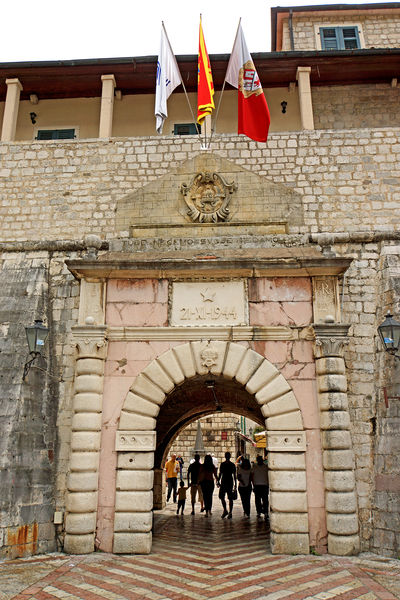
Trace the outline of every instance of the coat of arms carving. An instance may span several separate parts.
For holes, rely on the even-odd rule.
[[[216,173],[206,172],[200,172],[195,175],[189,185],[185,184],[181,184],[181,191],[188,209],[187,213],[193,222],[206,223],[215,223],[219,221],[226,221],[229,216],[229,205],[232,193],[237,190],[237,186],[234,182],[227,183],[224,178]]]

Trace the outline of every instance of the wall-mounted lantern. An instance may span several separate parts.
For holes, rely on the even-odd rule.
[[[24,381],[29,371],[32,364],[42,353],[45,342],[49,333],[49,329],[43,325],[42,320],[35,320],[34,325],[26,327],[25,328],[29,350],[29,355],[30,359],[24,365],[23,379]]]
[[[383,345],[385,351],[389,353],[397,358],[400,358],[400,356],[396,354],[399,348],[400,338],[400,322],[396,321],[388,311],[385,319],[382,324],[378,326],[378,332]]]

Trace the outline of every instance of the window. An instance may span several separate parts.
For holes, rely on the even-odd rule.
[[[69,129],[49,129],[37,130],[37,134],[35,139],[40,140],[56,140],[73,139],[76,137],[75,133],[75,129],[71,128]]]
[[[174,124],[174,135],[197,135],[198,132],[201,133],[201,126],[195,123],[186,123],[182,124]]]
[[[347,26],[343,27],[328,27],[320,28],[320,32],[321,46],[322,50],[330,50],[357,49],[361,47],[357,26]]]

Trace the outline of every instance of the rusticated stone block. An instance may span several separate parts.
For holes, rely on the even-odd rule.
[[[279,397],[291,391],[290,386],[284,377],[280,374],[273,379],[263,387],[256,393],[256,398],[259,403],[262,404],[271,400]]]
[[[319,403],[321,411],[329,411],[327,410],[337,411],[348,410],[348,398],[346,393],[336,392],[324,392],[318,394]]]
[[[321,429],[326,430],[348,430],[350,426],[350,419],[348,411],[325,411],[320,413],[320,417]]]
[[[153,485],[153,471],[135,470],[123,470],[117,471],[116,488],[118,490],[147,491],[152,489]]]
[[[145,533],[126,533],[116,532],[114,536],[113,552],[116,554],[148,554],[151,552],[152,536],[151,532]]]
[[[317,375],[334,374],[340,374],[345,375],[345,364],[343,359],[338,357],[324,357],[316,360],[316,371]]]
[[[100,432],[73,432],[71,440],[71,449],[74,451],[86,451],[90,452],[93,451],[97,451],[100,447]]]
[[[308,533],[308,517],[307,513],[294,513],[292,514],[288,513],[270,512],[270,520],[271,530],[276,533]]]
[[[131,391],[139,396],[142,396],[160,405],[164,402],[165,394],[159,387],[155,385],[145,377],[141,373],[136,379],[132,387],[131,386]]]
[[[115,508],[117,512],[130,512],[134,510],[137,512],[147,512],[153,509],[153,491],[118,491],[117,489],[116,496]]]
[[[325,486],[326,490],[331,491],[344,492],[349,491],[353,491],[355,488],[355,478],[354,471],[350,470],[346,471],[340,470],[342,471],[325,471],[324,476],[325,482]]]
[[[299,407],[297,400],[293,392],[288,392],[282,396],[277,399],[267,402],[261,406],[261,411],[264,417],[267,417],[290,412],[297,410]]]
[[[323,450],[323,465],[326,470],[341,471],[352,470],[354,466],[354,455],[353,450],[350,449],[346,450]]]
[[[133,512],[119,512],[115,513],[114,530],[116,532],[148,532],[152,530],[153,516],[153,512],[147,512],[139,513]]]
[[[252,350],[248,349],[244,356],[242,361],[235,375],[236,380],[243,385],[246,385],[248,381],[252,376],[255,371],[257,370],[261,363],[264,359],[257,353]]]
[[[75,412],[86,412],[93,413],[98,412],[100,413],[102,409],[102,395],[99,393],[81,392],[74,395],[73,406]]]
[[[75,383],[75,393],[81,393],[85,392],[101,394],[103,387],[103,378],[96,375],[81,375],[76,378]]]
[[[122,430],[132,431],[133,430],[145,431],[154,430],[156,427],[156,421],[154,418],[145,416],[138,414],[132,413],[128,413],[123,410],[120,417],[119,428]]]
[[[97,471],[99,463],[99,452],[72,452],[70,460],[70,469],[73,471]]]
[[[66,533],[64,540],[64,551],[68,554],[86,554],[94,552],[94,533],[91,534],[79,535],[70,534]]]
[[[101,428],[101,418],[102,418],[100,413],[90,413],[85,412],[81,413],[75,413],[72,420],[72,431],[99,431]]]
[[[95,470],[94,472],[70,472],[68,479],[68,490],[72,492],[79,492],[96,491],[98,486],[98,474]]]
[[[271,510],[286,513],[303,513],[307,512],[307,496],[305,492],[290,492],[270,491],[270,504]]]
[[[73,492],[69,493],[67,497],[66,508],[67,512],[82,513],[90,513],[96,511],[97,507],[97,492],[91,491],[89,492]]]
[[[329,554],[337,555],[342,556],[349,556],[358,555],[360,551],[360,540],[358,535],[341,536],[329,533],[328,536],[328,550]]]
[[[351,449],[351,440],[350,431],[346,430],[326,430],[321,432],[322,444],[323,448],[328,449]]]
[[[170,350],[158,358],[158,361],[169,376],[175,383],[177,386],[185,380],[185,375],[182,370],[179,364],[176,356],[172,350]]]
[[[359,528],[358,519],[356,514],[341,514],[327,513],[327,526],[328,532],[333,534],[340,535],[351,535],[358,534]]]
[[[282,430],[286,430],[301,431],[303,427],[302,419],[300,409],[298,411],[281,415],[272,416],[266,419],[266,426],[268,430],[277,431]]]
[[[243,357],[247,350],[246,346],[242,346],[237,344],[229,344],[228,350],[223,371],[223,376],[226,378],[232,379],[236,374]]]
[[[305,533],[276,533],[272,531],[271,534],[271,549],[273,554],[309,554],[309,536]]]
[[[268,458],[269,470],[305,470],[305,457],[304,453],[286,452],[270,452]]]
[[[124,411],[135,413],[150,417],[157,417],[160,409],[159,405],[148,400],[129,391],[126,397],[124,404]]]
[[[86,513],[82,514],[78,513],[71,513],[66,516],[65,526],[66,530],[69,534],[74,534],[78,535],[89,534],[94,532],[96,528],[96,513]]]
[[[327,392],[347,392],[347,380],[345,375],[331,374],[333,375],[326,375],[317,377],[318,390],[320,393]]]
[[[118,452],[118,461],[117,463],[118,469],[141,470],[146,470],[153,469],[154,465],[154,452]]]
[[[77,376],[88,375],[93,375],[102,376],[104,367],[104,361],[96,358],[83,358],[76,361],[76,372]]]
[[[192,351],[188,344],[183,344],[173,348],[173,351],[176,355],[179,364],[184,374],[185,378],[193,378],[196,374],[196,366],[194,362]]]
[[[279,373],[275,366],[265,359],[261,364],[257,370],[251,377],[246,386],[247,391],[251,394],[255,394],[257,392],[263,387],[269,383],[273,378],[277,377]]]
[[[272,491],[306,491],[307,488],[306,483],[306,476],[305,471],[270,471],[269,478],[269,486]]]
[[[327,491],[326,494],[326,511],[333,513],[357,513],[357,501],[356,496],[354,492],[335,492]]]
[[[152,361],[143,371],[143,372],[148,378],[159,386],[165,393],[169,393],[175,387],[175,383],[161,367],[156,361]]]

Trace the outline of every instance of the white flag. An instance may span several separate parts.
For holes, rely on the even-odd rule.
[[[173,91],[182,81],[178,66],[170,45],[164,26],[162,25],[160,48],[157,65],[156,83],[155,106],[156,130],[161,135],[164,122],[168,115],[167,110],[167,100]]]

